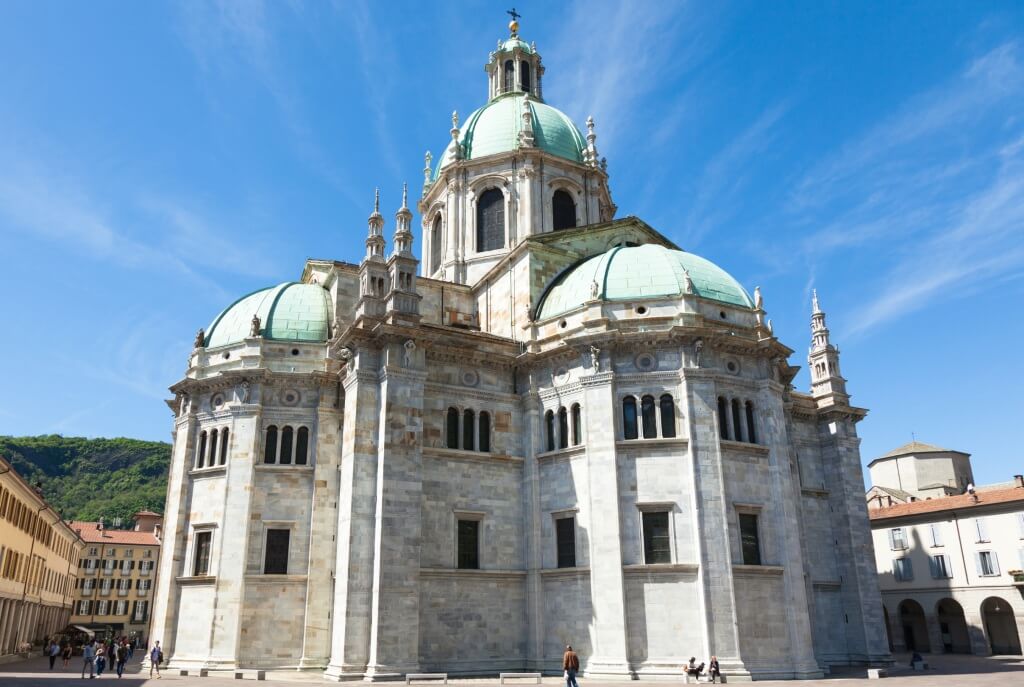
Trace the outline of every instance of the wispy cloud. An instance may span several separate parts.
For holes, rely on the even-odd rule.
[[[148,196],[139,200],[112,198],[87,187],[83,180],[45,168],[39,161],[29,163],[5,158],[0,178],[0,216],[11,229],[55,243],[94,259],[124,268],[169,271],[179,274],[224,298],[228,295],[201,267],[215,265],[230,273],[267,277],[274,272],[267,258],[246,244],[230,241],[186,204],[166,197]]]
[[[754,159],[770,148],[773,142],[777,125],[788,109],[788,103],[778,103],[768,108],[745,130],[714,156],[705,167],[698,181],[696,193],[686,220],[684,238],[687,246],[694,246],[714,227],[724,225],[726,221],[742,203],[741,193],[751,179]]]
[[[1024,269],[1024,149],[1019,113],[1024,104],[1024,71],[1019,44],[1007,42],[972,60],[948,80],[909,99],[893,114],[818,163],[796,185],[785,214],[796,226],[818,227],[787,248],[813,272],[822,273],[841,250],[858,259],[872,258],[874,268],[858,290],[864,297],[840,336],[865,335],[889,320],[949,298],[984,290],[989,283]]]
[[[551,46],[546,46],[546,61],[559,66],[546,78],[558,95],[559,106],[581,121],[592,114],[598,124],[599,146],[603,153],[613,156],[619,142],[635,144],[634,137],[620,134],[625,128],[644,116],[643,99],[647,93],[664,90],[709,52],[712,39],[706,19],[690,11],[690,3],[646,3],[593,2],[572,4],[563,23],[567,28]],[[687,112],[686,100],[680,97],[670,105],[659,108],[655,133],[670,130]]]

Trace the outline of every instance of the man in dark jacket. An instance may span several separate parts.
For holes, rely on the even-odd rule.
[[[567,645],[563,658],[563,667],[566,683],[566,687],[579,687],[576,679],[576,675],[579,669],[579,658],[570,645]]]

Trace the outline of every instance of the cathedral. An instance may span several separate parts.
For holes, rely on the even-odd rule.
[[[427,161],[418,202],[404,196],[390,229],[375,201],[360,264],[310,258],[297,279],[240,297],[197,334],[184,378],[171,387],[174,443],[165,513],[165,537],[150,637],[161,642],[173,668],[320,670],[328,680],[384,680],[422,671],[474,676],[521,670],[560,674],[564,645],[577,648],[585,676],[622,678],[677,677],[685,660],[715,655],[729,680],[819,677],[833,666],[886,662],[889,658],[866,507],[856,425],[867,412],[851,404],[817,294],[811,316],[810,391],[796,391],[790,349],[774,336],[759,288],[750,293],[723,268],[678,246],[636,216],[618,217],[592,119],[582,129],[544,99],[544,65],[536,46],[520,37],[514,20],[485,64],[487,102],[467,117],[454,116],[443,154]],[[421,218],[414,235],[412,201]]]

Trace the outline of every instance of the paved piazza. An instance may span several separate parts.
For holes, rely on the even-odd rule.
[[[963,655],[927,656],[932,668],[924,673],[914,673],[907,668],[908,655],[896,654],[897,666],[892,668],[882,687],[948,687],[952,684],[961,684],[968,675],[971,687],[1024,684],[1024,658],[1017,656],[978,657]],[[268,672],[264,682],[234,680],[231,676],[182,677],[168,670],[159,682],[142,673],[139,662],[133,660],[120,681],[115,674],[106,674],[98,680],[117,682],[120,687],[138,687],[142,685],[168,687],[235,687],[263,685],[267,687],[303,684],[325,684],[324,680],[309,674],[290,672]],[[78,672],[57,670],[49,672],[45,658],[0,665],[0,687],[60,687],[83,684]],[[835,671],[826,679],[799,681],[758,681],[757,685],[778,685],[786,687],[824,685],[830,687],[869,686],[863,668],[849,668]],[[579,678],[581,687],[592,684],[604,687],[655,685],[665,687],[685,684],[680,680],[645,680],[625,682]],[[450,680],[451,685],[499,685],[496,678]],[[545,677],[544,685],[553,687],[565,683],[559,677]],[[510,680],[507,685],[533,684],[528,680],[522,681]],[[438,685],[438,682],[422,682],[415,685]]]

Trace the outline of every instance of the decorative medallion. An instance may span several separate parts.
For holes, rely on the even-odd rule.
[[[636,357],[635,362],[637,369],[644,371],[651,371],[657,368],[657,360],[655,356],[649,353],[645,353]]]
[[[222,393],[215,393],[211,398],[211,407],[215,409],[221,408],[224,404],[224,397]]]
[[[476,387],[479,382],[479,376],[477,372],[473,370],[463,370],[460,376],[460,380],[462,385],[470,387]]]
[[[281,399],[282,404],[288,406],[293,406],[297,405],[300,399],[300,394],[297,390],[291,389],[287,389],[282,392]]]

